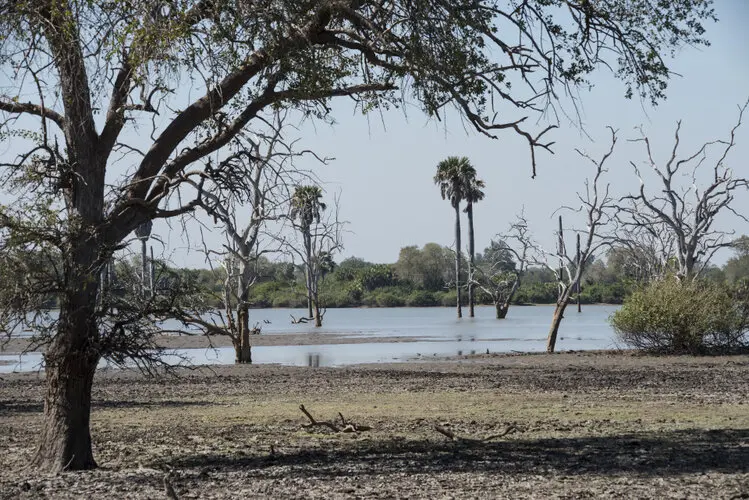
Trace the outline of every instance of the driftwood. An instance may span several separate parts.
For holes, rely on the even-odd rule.
[[[476,438],[459,436],[452,431],[440,425],[435,425],[433,429],[453,441],[463,444],[477,445],[486,443],[495,439],[498,439],[507,435],[513,432],[524,432],[513,424],[509,424],[502,432],[483,438]]]
[[[291,318],[291,323],[294,324],[304,324],[310,321],[313,318],[304,317],[304,316],[297,318],[290,314]]]
[[[307,410],[302,403],[300,404],[299,409],[310,421],[310,423],[302,424],[302,427],[309,430],[310,429],[317,426],[321,426],[326,427],[337,433],[340,432],[346,433],[355,432],[359,432],[371,430],[370,426],[356,424],[351,422],[347,422],[342,413],[338,413],[341,423],[341,428],[333,422],[327,421],[317,421]]]

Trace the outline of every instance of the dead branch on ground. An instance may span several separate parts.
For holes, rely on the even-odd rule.
[[[323,426],[328,428],[337,433],[340,432],[346,433],[355,432],[359,432],[371,430],[370,426],[356,424],[351,422],[347,422],[341,412],[337,412],[341,421],[342,427],[340,427],[333,422],[327,421],[317,421],[306,409],[303,404],[300,404],[299,408],[310,421],[310,423],[302,424],[302,427],[308,430],[317,426]]]
[[[509,424],[502,432],[483,438],[464,437],[456,434],[452,431],[442,426],[435,424],[433,429],[452,441],[460,443],[473,445],[482,444],[501,438],[513,432],[525,432],[513,424]]]

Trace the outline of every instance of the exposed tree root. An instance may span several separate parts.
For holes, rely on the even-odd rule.
[[[327,421],[317,421],[306,409],[303,404],[300,404],[299,408],[310,421],[310,423],[302,424],[302,427],[309,430],[310,429],[317,426],[321,426],[326,427],[337,433],[340,432],[346,433],[355,432],[359,432],[371,430],[370,426],[356,424],[351,422],[347,422],[343,415],[339,411],[338,415],[341,421],[342,428],[340,427],[333,422]]]
[[[513,432],[522,432],[524,431],[513,424],[509,424],[502,432],[483,438],[462,437],[457,435],[452,431],[440,425],[435,425],[433,429],[453,441],[461,443],[474,445],[479,444],[483,444],[488,442],[505,436]]]

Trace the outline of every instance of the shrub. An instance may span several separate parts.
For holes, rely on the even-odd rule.
[[[737,347],[745,342],[745,322],[742,317],[740,303],[731,295],[726,287],[704,282],[682,282],[670,278],[657,281],[632,294],[618,311],[613,314],[610,320],[620,339],[627,345],[635,348],[666,353],[702,353],[715,350],[723,351]]]
[[[440,303],[433,293],[425,290],[416,290],[411,292],[406,299],[406,305],[412,307],[427,307],[436,306],[440,305]]]
[[[401,297],[392,292],[383,292],[377,296],[377,306],[382,307],[401,307],[405,305],[406,301]]]

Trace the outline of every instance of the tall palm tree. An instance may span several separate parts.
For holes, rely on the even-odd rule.
[[[470,317],[474,317],[474,268],[475,248],[474,233],[473,204],[482,200],[485,195],[482,189],[486,187],[484,181],[477,179],[474,175],[468,182],[465,188],[464,198],[467,204],[465,211],[467,215],[468,221],[469,253],[468,290],[469,314]]]
[[[460,278],[461,250],[460,209],[460,203],[465,199],[466,189],[470,179],[475,179],[476,172],[467,157],[449,157],[437,164],[437,172],[434,178],[435,184],[439,185],[442,197],[449,200],[455,212],[455,231],[456,253],[455,278],[457,298],[457,317],[462,318]]]
[[[311,227],[314,221],[320,222],[322,212],[326,209],[326,205],[321,201],[322,195],[322,189],[318,186],[297,186],[291,201],[291,210],[290,217],[299,221],[299,227],[302,234],[305,254],[306,258],[305,267],[305,273],[307,293],[308,317],[313,319],[313,308],[312,289],[313,291],[312,275],[310,267],[312,264],[312,244]]]

